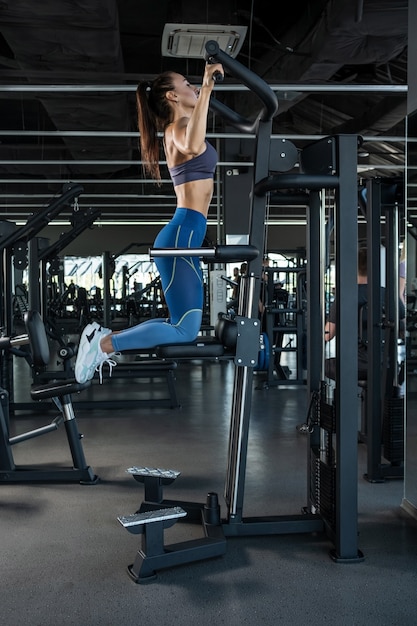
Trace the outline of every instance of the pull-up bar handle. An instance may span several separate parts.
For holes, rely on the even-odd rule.
[[[228,107],[214,99],[210,102],[210,107],[228,120],[232,124],[242,130],[249,132],[253,130],[259,120],[264,122],[269,121],[274,117],[278,110],[278,101],[276,95],[265,81],[238,61],[220,49],[218,43],[213,40],[206,42],[205,49],[206,49],[205,58],[206,62],[217,62],[222,64],[234,77],[239,79],[260,99],[263,104],[263,108],[258,118],[254,121],[249,120],[239,115]]]

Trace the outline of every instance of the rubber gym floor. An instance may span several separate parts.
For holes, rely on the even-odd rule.
[[[218,493],[222,508],[233,381],[233,364],[226,362],[179,362],[175,382],[181,408],[157,407],[158,398],[166,394],[165,382],[115,379],[100,386],[97,380],[88,392],[89,406],[76,410],[86,458],[100,479],[96,485],[19,483],[1,485],[0,523],[2,542],[1,569],[1,619],[3,626],[47,626],[84,624],[90,626],[169,626],[177,624],[225,625],[313,625],[331,624],[365,626],[415,625],[417,602],[417,523],[402,509],[403,479],[372,484],[365,480],[366,446],[359,443],[358,486],[359,546],[365,557],[362,562],[336,563],[328,556],[332,545],[324,534],[295,534],[228,538],[224,556],[159,570],[154,581],[137,585],[126,571],[140,546],[140,535],[131,534],[117,521],[118,516],[135,513],[143,498],[143,487],[126,472],[127,467],[140,466],[178,470],[181,475],[163,491],[166,498],[202,502],[209,491]],[[307,438],[295,428],[306,419],[307,398],[304,385],[282,385],[263,389],[260,374],[255,374],[247,464],[244,515],[298,515],[306,503],[308,476],[306,461]],[[63,427],[55,432],[12,446],[16,464],[68,464],[69,452]],[[23,410],[11,417],[12,432],[27,431],[49,421],[54,414]],[[180,521],[165,532],[166,543],[189,540],[200,533],[198,526]],[[139,401],[136,408],[124,408],[123,401],[137,392],[156,401],[153,407]],[[18,378],[18,399],[26,397],[30,384],[22,363]],[[95,408],[95,400],[119,400],[118,409]]]

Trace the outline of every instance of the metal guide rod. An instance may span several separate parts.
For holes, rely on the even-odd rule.
[[[239,488],[242,478],[242,472],[246,466],[245,460],[248,431],[246,427],[247,407],[249,384],[253,381],[249,376],[249,367],[235,367],[229,441],[228,460],[224,493],[225,500],[228,506],[228,512],[229,518],[235,518],[239,511],[241,493]],[[252,274],[242,277],[238,308],[238,314],[250,318],[254,300],[256,277]]]
[[[206,49],[208,55],[222,64],[225,70],[230,72],[233,77],[241,80],[262,101],[262,108],[254,121],[242,117],[214,98],[211,99],[210,108],[224,119],[232,126],[245,133],[254,131],[256,136],[255,146],[252,190],[249,196],[250,209],[249,232],[249,243],[259,250],[259,254],[248,262],[247,277],[243,284],[244,293],[239,301],[239,315],[249,318],[257,318],[262,270],[262,256],[265,246],[266,195],[255,195],[254,190],[259,182],[268,176],[269,166],[270,139],[272,132],[272,121],[278,110],[278,100],[270,88],[260,77],[220,50],[216,42],[207,42]],[[229,441],[228,465],[225,486],[225,495],[228,508],[228,518],[235,528],[242,523],[248,438],[252,399],[253,367],[237,366],[235,370]]]
[[[30,342],[29,338],[27,334],[17,336],[13,337],[7,336],[0,336],[0,351],[9,349],[10,348],[15,348],[24,345],[28,345]]]

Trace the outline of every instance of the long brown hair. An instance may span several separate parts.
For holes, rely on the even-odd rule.
[[[139,84],[136,91],[136,99],[138,119],[138,127],[140,135],[140,149],[144,172],[148,174],[159,184],[161,179],[159,160],[159,143],[157,133],[164,131],[166,127],[172,120],[172,112],[167,99],[165,96],[166,92],[174,89],[173,80],[173,72],[164,72],[158,76],[152,81],[144,81]]]

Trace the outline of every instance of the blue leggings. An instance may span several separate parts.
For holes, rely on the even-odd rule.
[[[157,257],[155,261],[160,276],[165,299],[170,315],[169,319],[155,318],[124,330],[119,333],[112,335],[112,343],[116,351],[120,351],[132,349],[147,349],[159,345],[180,343],[193,341],[197,336],[201,326],[203,303],[203,281],[199,257]],[[183,208],[177,208],[172,219],[160,232],[155,239],[154,246],[158,248],[179,248],[200,247],[204,240],[206,229],[206,218],[199,212]]]

